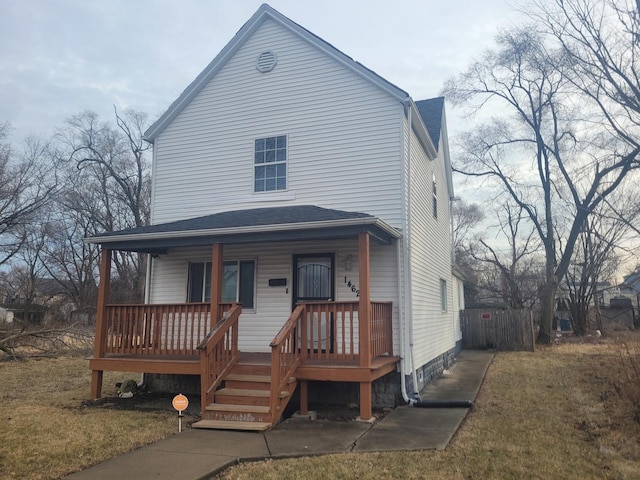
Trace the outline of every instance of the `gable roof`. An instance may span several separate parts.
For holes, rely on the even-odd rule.
[[[141,252],[160,253],[171,247],[185,246],[209,245],[217,240],[226,243],[239,243],[286,240],[340,238],[356,234],[360,231],[369,231],[380,243],[389,243],[395,238],[400,238],[400,233],[381,219],[370,214],[329,209],[308,205],[297,206],[273,207],[223,212],[189,219],[105,233],[85,239],[88,243],[101,244],[106,248]]]
[[[442,123],[444,104],[444,96],[431,99],[416,101],[415,104],[417,109],[437,151],[438,149]]]
[[[335,47],[266,4],[262,4],[254,14],[243,26],[232,39],[170,106],[164,114],[148,128],[144,135],[144,139],[152,143],[155,139],[224,66],[262,24],[269,19],[288,29],[338,62],[352,71],[363,77],[376,86],[391,95],[407,106],[411,101],[407,92],[401,89],[345,54]]]

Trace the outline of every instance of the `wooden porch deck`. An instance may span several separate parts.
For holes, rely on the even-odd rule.
[[[163,374],[192,375],[200,375],[200,357],[197,355],[176,355],[172,356],[160,355],[152,355],[144,356],[138,355],[112,354],[101,358],[89,358],[89,368],[92,370],[133,372]]]
[[[295,370],[295,375],[299,380],[322,381],[344,381],[349,382],[372,381],[394,370],[396,365],[400,361],[400,357],[386,355],[375,357],[369,367],[360,367],[357,360],[308,360],[306,364],[300,366]],[[197,375],[201,374],[200,357],[196,355],[176,355],[172,356],[156,355],[143,356],[137,355],[113,354],[102,358],[89,358],[89,369],[94,370],[132,372],[147,373]],[[271,353],[239,352],[240,356],[238,361],[267,366],[271,366]]]

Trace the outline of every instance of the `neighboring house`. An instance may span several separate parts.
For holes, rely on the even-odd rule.
[[[39,324],[52,316],[68,314],[74,308],[68,298],[67,292],[62,284],[53,278],[46,278],[38,277],[16,286],[12,283],[9,291],[5,291],[0,311],[0,319],[7,323],[24,322],[31,324]]]
[[[624,277],[623,282],[619,287],[618,298],[628,298],[631,302],[635,310],[636,314],[640,316],[640,269],[638,269]]]
[[[276,423],[297,387],[303,414],[316,394],[333,392],[332,386],[356,385],[362,419],[371,419],[373,406],[395,405],[401,394],[407,399],[451,363],[462,342],[458,312],[463,307],[462,282],[453,275],[450,203],[453,193],[443,98],[415,102],[408,94],[265,4],[261,6],[230,42],[145,134],[153,146],[152,226],[102,234],[87,240],[102,246],[101,278],[91,396],[100,397],[103,370],[201,375],[203,427],[265,429]],[[148,305],[124,306],[107,304],[112,249],[150,254]]]

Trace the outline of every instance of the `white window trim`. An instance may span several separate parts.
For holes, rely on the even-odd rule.
[[[254,137],[252,141],[253,142],[252,151],[252,194],[258,196],[266,195],[267,196],[278,196],[276,195],[289,192],[289,134],[269,134]],[[282,136],[286,137],[286,160],[283,162],[271,162],[270,165],[285,164],[285,188],[281,189],[258,191],[255,190],[255,179],[256,166],[269,165],[267,164],[255,164],[255,141],[268,138],[280,137]],[[291,198],[284,198],[281,200],[287,200]],[[264,200],[272,200],[270,198]]]

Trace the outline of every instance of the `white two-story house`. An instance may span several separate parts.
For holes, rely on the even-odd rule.
[[[93,398],[100,397],[103,370],[199,375],[202,400],[202,427],[266,429],[277,422],[295,390],[303,414],[318,395],[330,393],[334,385],[352,385],[360,406],[360,419],[371,419],[373,407],[407,399],[451,362],[460,344],[461,282],[453,276],[450,205],[453,193],[443,98],[415,102],[410,95],[267,5],[262,5],[226,46],[149,129],[145,137],[153,146],[152,225],[104,234],[87,240],[102,247],[101,279],[91,393]],[[149,254],[146,305],[111,305],[108,300],[111,254],[115,249]]]

